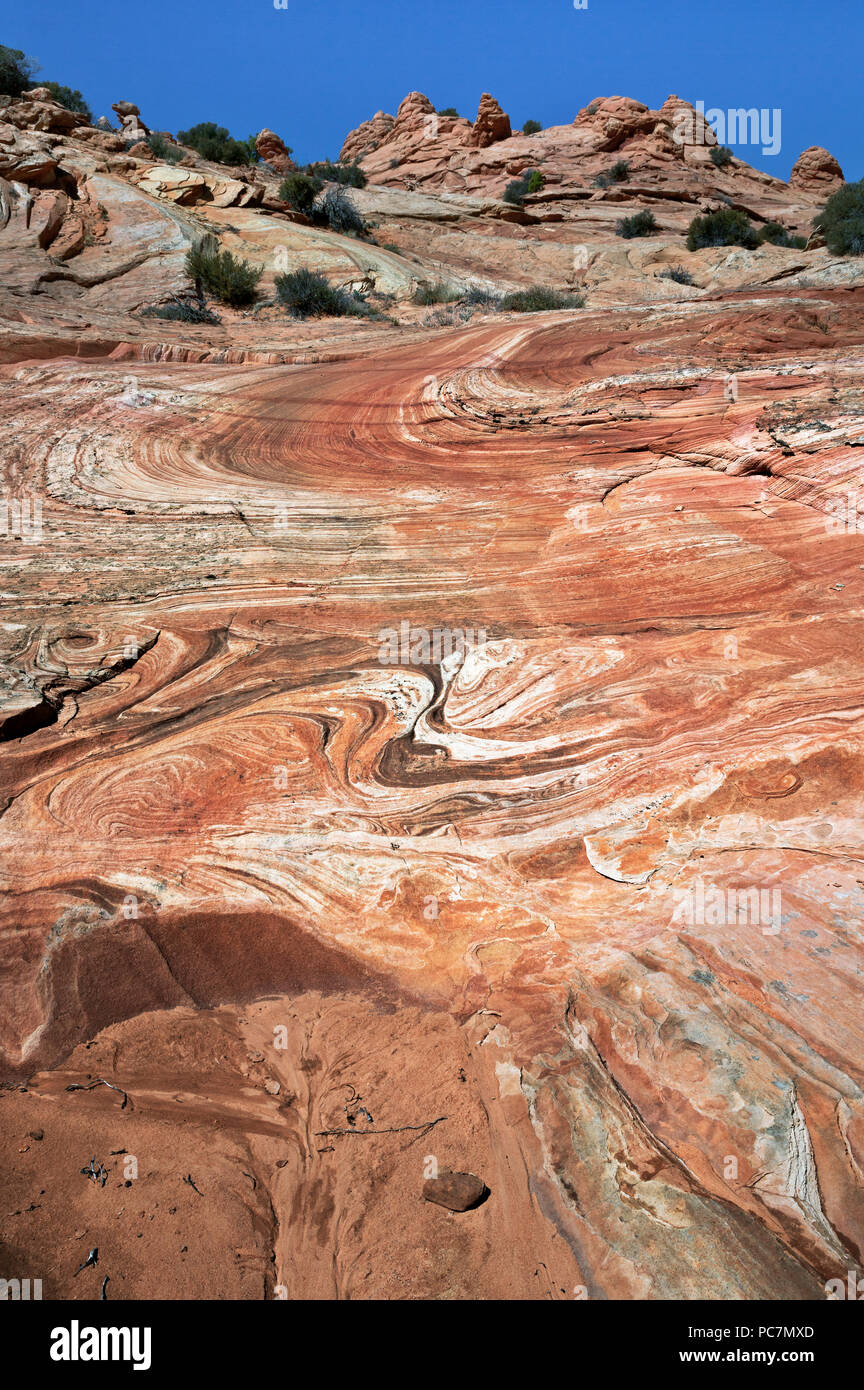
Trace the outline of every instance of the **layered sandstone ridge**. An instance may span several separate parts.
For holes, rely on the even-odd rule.
[[[139,159],[110,131],[0,123],[0,152],[16,163],[0,186],[0,382],[6,539],[0,636],[1,1088],[4,1271],[50,1270],[46,1297],[92,1299],[99,1283],[73,1273],[94,1243],[110,1256],[109,1297],[656,1299],[823,1299],[827,1280],[862,1273],[864,1089],[861,1011],[864,747],[862,452],[864,445],[864,276],[860,259],[775,247],[683,250],[688,218],[722,198],[803,231],[826,195],[668,144],[676,113],[612,97],[557,132],[486,139],[504,124],[489,102],[475,123],[438,117],[440,150],[426,163],[420,128],[430,113],[416,98],[378,123],[357,205],[375,226],[367,242],[315,228],[277,204],[277,174]],[[260,305],[207,326],[159,320],[141,310],[190,297],[184,253],[205,230],[265,269]],[[430,322],[410,298],[419,281],[583,288],[585,306],[556,314],[469,312]],[[338,283],[372,285],[386,318],[298,322],[268,302],[275,272],[308,263]],[[422,1201],[428,1162],[483,1179],[488,1199],[460,1214]],[[500,202],[503,181],[536,161],[534,138],[548,151],[546,189],[520,211]],[[615,218],[648,203],[661,232],[637,246],[615,237]],[[632,161],[629,185],[598,190],[591,180],[617,156]],[[398,186],[388,139],[424,187]],[[104,1191],[79,1173],[94,1152],[108,1169]],[[693,285],[662,278],[685,259]]]

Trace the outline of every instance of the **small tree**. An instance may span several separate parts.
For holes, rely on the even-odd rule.
[[[732,150],[724,146],[714,146],[710,148],[709,156],[713,164],[720,168],[725,167],[731,163],[734,157]]]
[[[830,197],[821,212],[814,218],[813,225],[824,237],[827,248],[835,255],[864,255],[864,179],[857,182],[845,184]]]
[[[459,112],[455,107],[451,107],[447,107],[438,109],[437,114],[444,117],[459,118]]]
[[[532,119],[528,119],[522,127],[522,133],[527,136],[528,136],[538,133],[543,129],[541,123]]]
[[[23,51],[0,45],[0,94],[16,97],[21,96],[33,83],[33,75],[40,69],[35,60],[25,55]]]
[[[323,187],[322,180],[299,171],[295,171],[287,175],[280,184],[278,191],[278,197],[297,211],[308,215],[311,211],[316,198]]]

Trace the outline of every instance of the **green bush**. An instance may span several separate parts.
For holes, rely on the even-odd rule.
[[[179,131],[177,137],[178,143],[193,149],[203,158],[215,163],[230,165],[245,165],[257,161],[257,153],[252,136],[244,142],[231,137],[227,129],[212,122],[201,122],[186,131]]]
[[[501,311],[529,312],[583,307],[584,303],[584,296],[565,293],[540,286],[536,286],[529,289],[512,292],[504,295],[500,301]]]
[[[371,314],[369,306],[357,295],[331,285],[323,274],[302,267],[295,271],[280,275],[275,278],[275,287],[280,302],[298,318],[330,316],[352,316],[365,317]]]
[[[539,192],[544,186],[544,176],[537,170],[526,170],[519,179],[510,181],[505,188],[503,195],[504,201],[517,206],[522,206],[524,199],[527,195]]]
[[[543,128],[540,122],[529,118],[522,127],[522,133],[527,136],[529,136],[540,132]]]
[[[611,167],[609,171],[609,178],[614,183],[618,183],[628,181],[630,170],[629,162],[624,160],[617,160]]]
[[[635,214],[618,220],[616,224],[616,234],[626,239],[631,239],[650,235],[659,229],[653,213],[647,210],[642,210]]]
[[[459,113],[456,108],[452,107],[438,108],[437,114],[444,117],[459,118]]]
[[[200,288],[226,304],[236,308],[250,303],[254,300],[257,285],[263,272],[263,268],[256,268],[225,250],[220,250],[215,238],[208,236],[191,248],[186,257],[186,271]]]
[[[53,81],[48,81],[40,84],[49,90],[54,100],[68,110],[84,116],[88,123],[92,123],[92,112],[79,90],[70,88]]]
[[[813,225],[824,237],[828,249],[835,255],[864,255],[864,179],[857,182],[845,184],[830,197],[821,212],[814,218]]]
[[[155,158],[166,164],[177,164],[184,156],[184,151],[174,144],[166,140],[162,134],[155,132],[149,135],[147,139],[148,147]]]
[[[455,302],[462,297],[460,291],[456,290],[444,282],[438,282],[432,283],[423,281],[417,286],[412,296],[412,302],[417,305],[429,305]]]
[[[141,310],[141,316],[195,324],[217,325],[221,323],[220,318],[203,304],[191,304],[178,301],[172,304],[151,306]]]
[[[303,172],[327,182],[333,182],[357,188],[362,188],[366,186],[367,180],[365,173],[359,165],[353,164],[335,164],[328,160],[307,164]]]
[[[769,221],[763,225],[758,234],[761,242],[768,242],[776,246],[798,249],[804,249],[807,243],[804,237],[790,234],[781,224],[774,221]]]
[[[321,179],[299,171],[295,171],[287,175],[280,184],[278,191],[278,198],[287,203],[297,211],[306,214],[310,212],[316,198],[323,187],[323,183]]]
[[[726,207],[714,212],[694,218],[689,225],[686,243],[688,250],[692,251],[706,247],[716,247],[736,245],[751,249],[758,245],[759,238],[747,215],[741,211]]]
[[[692,286],[694,282],[692,277],[687,270],[680,266],[678,266],[660,272],[659,278],[669,280],[682,285]]]
[[[709,156],[714,165],[720,168],[724,167],[731,163],[734,157],[732,150],[724,146],[715,146],[710,148]]]
[[[0,94],[16,97],[22,95],[33,83],[33,75],[38,69],[38,65],[34,59],[28,57],[21,51],[0,44]]]

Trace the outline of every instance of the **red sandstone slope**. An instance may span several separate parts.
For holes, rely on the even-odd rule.
[[[656,114],[623,101],[585,118],[561,144],[562,222],[551,222],[554,199],[513,223],[478,181],[508,175],[497,154],[522,137],[459,146],[476,186],[426,195],[374,186],[355,195],[379,220],[377,247],[310,228],[267,206],[269,186],[190,163],[173,183],[148,160],[87,148],[95,136],[16,128],[15,151],[41,173],[12,197],[0,234],[4,475],[11,490],[41,501],[41,531],[11,538],[4,571],[0,720],[3,975],[0,979],[5,1270],[44,1270],[46,1297],[94,1298],[101,1279],[73,1271],[96,1243],[112,1297],[823,1298],[825,1281],[858,1268],[864,1231],[860,979],[863,545],[858,516],[864,410],[861,264],[814,250],[719,248],[692,256],[693,288],[658,278],[682,256],[686,217],[727,178],[742,201],[809,221],[831,168],[811,150],[790,187],[737,165],[729,176],[664,148]],[[229,247],[299,265],[317,256],[334,279],[393,276],[392,323],[295,322],[267,308],[202,328],[138,317],[138,309],[187,288],[182,259],[193,235],[216,227]],[[585,308],[552,315],[486,314],[438,329],[406,302],[412,284],[441,270],[472,280],[566,284],[576,246],[588,247]],[[615,240],[613,190],[586,189],[617,138],[635,168],[626,198],[666,197],[662,235],[637,249]],[[489,1200],[459,1215],[421,1200],[428,1162],[482,1176]],[[404,624],[417,633],[471,627],[486,643],[461,660],[386,643]],[[104,1188],[80,1172],[94,1155],[108,1170]]]

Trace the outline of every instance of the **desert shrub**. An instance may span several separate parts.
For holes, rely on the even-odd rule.
[[[382,247],[386,251],[397,254],[401,254],[399,248],[396,244],[392,243],[384,243]]]
[[[804,249],[807,243],[804,237],[790,234],[781,224],[774,221],[769,221],[763,225],[758,234],[761,242],[768,242],[776,246],[798,249]]]
[[[335,164],[328,160],[307,164],[304,172],[310,175],[321,179],[326,182],[333,182],[357,188],[364,188],[368,180],[365,173],[359,165],[353,164]]]
[[[686,244],[688,249],[692,251],[705,247],[715,247],[738,245],[751,249],[759,244],[758,234],[745,213],[729,207],[725,207],[714,212],[694,218],[689,225]]]
[[[522,133],[529,136],[540,132],[543,129],[541,123],[533,119],[529,119],[524,124],[522,128]]]
[[[608,175],[602,173],[595,176],[593,180],[593,186],[595,187],[604,189],[610,186],[611,181]]]
[[[457,301],[462,297],[460,292],[442,281],[432,283],[423,281],[416,288],[412,296],[412,303],[419,305],[428,305],[450,303]]]
[[[592,116],[594,115],[599,107],[600,103],[598,102],[591,102],[585,109],[587,115]]]
[[[444,117],[458,118],[459,116],[457,109],[451,106],[452,107],[447,107],[438,109],[437,114]]]
[[[330,186],[325,192],[313,210],[313,219],[320,223],[325,223],[331,230],[345,235],[362,236],[367,232],[367,225],[350,198],[343,188]]]
[[[521,206],[525,197],[530,194],[539,192],[543,188],[545,180],[539,170],[526,170],[519,179],[510,181],[505,188],[503,195],[504,201],[517,206]]]
[[[571,294],[540,286],[535,286],[530,288],[505,294],[500,301],[500,308],[504,311],[527,312],[583,307],[584,303],[584,296]]]
[[[616,224],[616,234],[626,239],[648,236],[658,230],[658,225],[652,211],[642,210],[635,214],[618,220]]]
[[[323,183],[321,179],[299,171],[295,171],[288,174],[281,182],[278,191],[278,198],[287,203],[293,208],[301,213],[308,214],[311,210],[316,198],[323,187]]]
[[[824,237],[826,245],[834,255],[864,255],[864,179],[854,183],[846,183],[829,198],[821,212],[814,218],[813,225]]]
[[[237,307],[250,303],[254,300],[257,285],[263,272],[262,268],[256,268],[225,250],[220,250],[214,237],[207,237],[191,248],[186,257],[186,271],[200,288],[226,304]]]
[[[401,162],[400,157],[396,156],[390,160],[389,164],[389,168],[392,169],[398,168]]]
[[[630,170],[629,162],[624,160],[617,160],[611,167],[608,172],[610,180],[614,183],[618,183],[628,181]]]
[[[70,88],[53,81],[48,81],[40,84],[48,89],[56,102],[68,110],[84,116],[88,122],[92,124],[92,111],[79,90]]]
[[[219,317],[202,303],[185,303],[178,300],[176,303],[151,306],[141,310],[141,316],[195,324],[219,325],[221,321]]]
[[[660,272],[659,278],[669,280],[679,284],[691,286],[694,284],[693,278],[685,268],[678,266]]]
[[[196,151],[201,157],[213,162],[228,165],[245,165],[258,160],[252,136],[244,142],[231,137],[227,129],[212,122],[201,122],[188,130],[178,132],[177,139],[179,143]]]
[[[13,49],[4,45],[0,45],[0,94],[17,97],[22,95],[33,83],[33,75],[38,69],[38,65],[34,59],[28,57],[20,50]]]
[[[500,296],[482,285],[469,286],[463,297],[464,301],[472,306],[496,309],[500,308]]]
[[[155,158],[166,164],[175,164],[184,157],[184,151],[177,146],[166,140],[161,133],[151,133],[146,140],[151,152]]]
[[[332,316],[369,316],[372,311],[360,296],[330,284],[324,275],[304,266],[295,271],[279,275],[275,279],[276,292],[280,302],[297,318]]]
[[[457,305],[453,304],[443,308],[434,309],[423,318],[420,326],[429,327],[441,327],[454,326],[470,321],[474,311],[472,307],[463,304]]]
[[[710,148],[709,156],[713,164],[721,169],[731,163],[734,157],[732,150],[724,146],[714,146]]]

